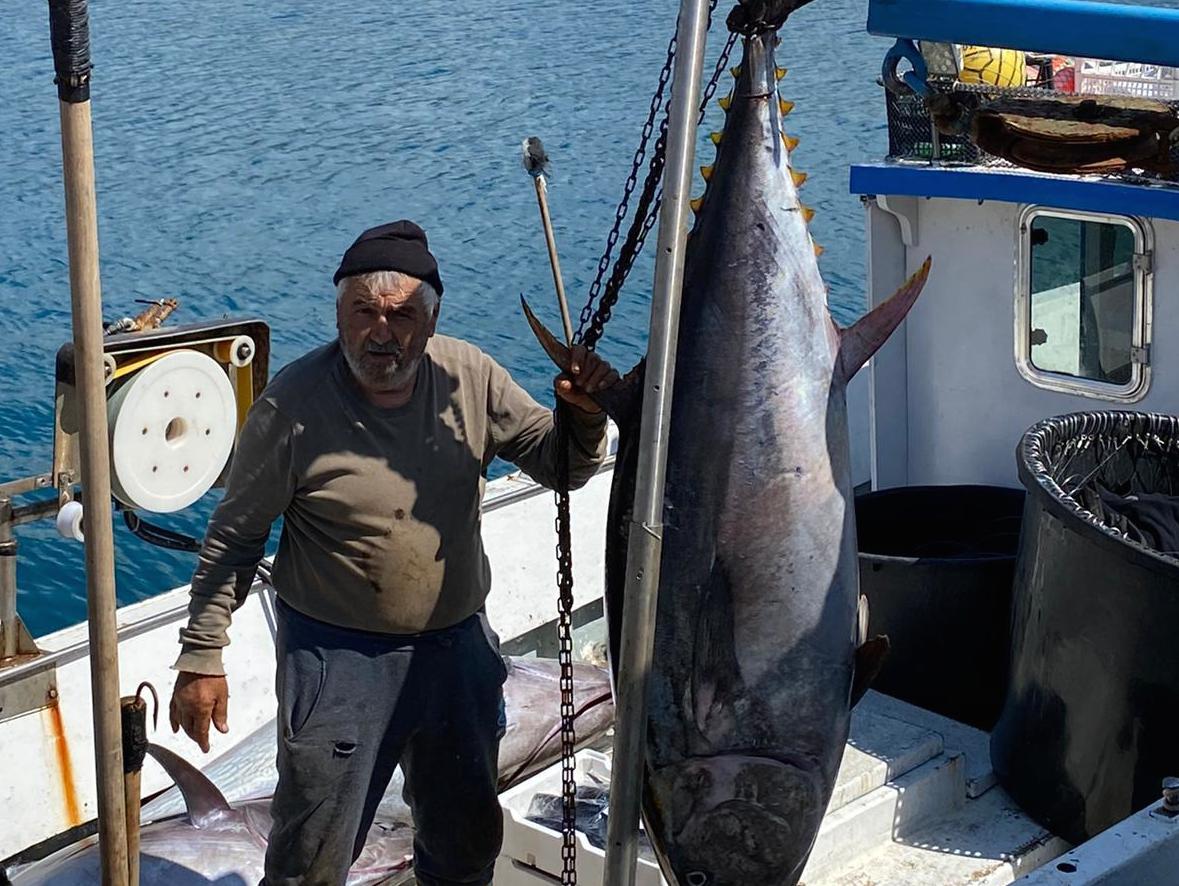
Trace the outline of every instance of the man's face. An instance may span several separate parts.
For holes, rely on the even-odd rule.
[[[394,287],[373,292],[360,285],[350,287],[338,305],[337,322],[340,342],[347,361],[359,383],[370,391],[381,392],[399,389],[412,382],[428,340],[434,333],[438,312],[437,302],[423,297],[418,279],[402,276]]]

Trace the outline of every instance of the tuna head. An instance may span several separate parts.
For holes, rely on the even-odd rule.
[[[797,876],[809,852],[814,835],[807,825],[825,804],[826,786],[814,765],[785,763],[771,757],[732,755],[692,758],[659,769],[650,776],[646,809],[651,828],[673,836],[662,848],[671,869],[679,874],[682,886],[743,886],[781,882],[784,875]]]

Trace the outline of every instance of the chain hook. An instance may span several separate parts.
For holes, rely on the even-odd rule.
[[[143,702],[142,695],[144,689],[149,690],[154,702],[152,724],[153,722],[153,730],[158,730],[159,698],[155,688],[150,682],[144,681],[138,687],[135,694],[135,698],[136,702]]]
[[[932,93],[927,81],[928,71],[924,58],[915,43],[911,39],[899,38],[886,54],[883,64],[882,78],[887,89],[897,95],[915,94],[924,99]],[[900,74],[898,69],[901,62],[908,62],[913,70]]]

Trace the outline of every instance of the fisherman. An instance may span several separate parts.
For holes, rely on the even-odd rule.
[[[496,790],[497,748],[504,729],[502,685],[507,672],[483,608],[491,577],[480,534],[480,503],[487,467],[496,455],[513,462],[547,487],[557,485],[559,455],[555,413],[541,407],[490,357],[468,343],[435,333],[443,285],[424,231],[410,221],[398,221],[367,230],[346,250],[336,274],[338,339],[297,359],[278,374],[251,409],[239,438],[223,499],[211,518],[192,583],[188,626],[183,628],[170,719],[207,753],[209,724],[226,733],[228,688],[221,661],[232,611],[244,601],[276,517],[285,517],[272,579],[277,593],[278,784],[271,808],[273,822],[265,863],[265,884],[341,885],[362,847],[391,774],[400,762],[416,828],[414,872],[423,886],[490,883],[503,835]],[[569,478],[574,489],[588,481],[606,456],[606,419],[588,395],[619,380],[609,363],[577,346],[571,373],[557,376],[555,393],[569,405]]]

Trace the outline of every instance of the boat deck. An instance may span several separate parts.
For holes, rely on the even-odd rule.
[[[1028,818],[997,783],[989,759],[989,734],[874,691],[869,692],[853,714],[851,731],[832,799],[799,886],[1004,886],[1066,852],[1071,846]],[[526,819],[534,795],[559,793],[560,769],[550,768],[500,797],[505,815],[504,855],[497,873],[496,886],[526,886],[552,882],[561,866],[559,835]],[[579,883],[601,883],[603,853],[583,839],[579,845]],[[643,862],[638,884],[665,884],[649,859]],[[581,771],[593,768],[582,761]]]

